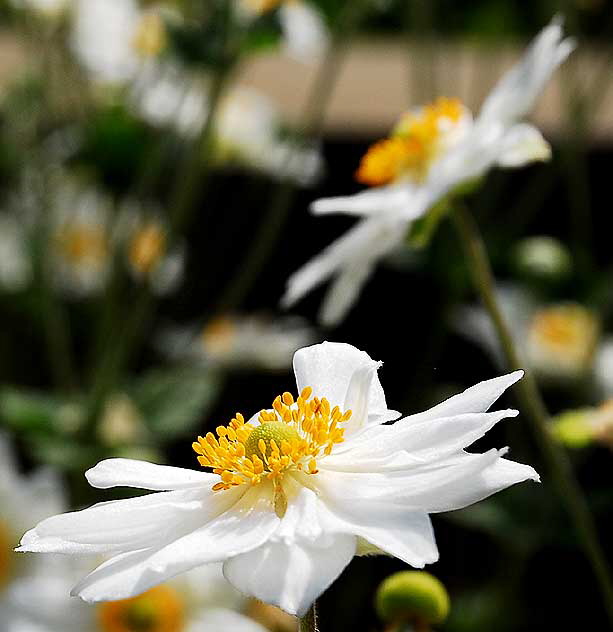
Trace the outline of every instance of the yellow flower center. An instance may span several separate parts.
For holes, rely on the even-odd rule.
[[[264,13],[272,10],[283,4],[284,0],[243,0],[243,3],[247,10],[254,13]]]
[[[441,141],[446,132],[461,119],[464,110],[460,100],[443,97],[417,111],[405,113],[395,127],[390,137],[372,145],[362,159],[356,174],[357,181],[370,186],[379,186],[403,179],[407,179],[417,182],[423,181],[433,160],[441,150]]]
[[[150,222],[138,231],[133,237],[129,246],[128,258],[131,265],[139,275],[148,275],[164,254],[166,245],[166,234],[158,222]]]
[[[344,412],[336,405],[333,409],[326,398],[312,397],[312,388],[306,387],[296,401],[288,391],[275,399],[271,410],[261,410],[258,417],[259,426],[246,423],[242,414],[238,413],[228,426],[216,428],[217,437],[211,432],[192,444],[202,466],[212,468],[214,473],[220,476],[221,481],[213,486],[213,491],[225,490],[237,485],[248,484],[255,485],[264,480],[272,480],[278,490],[283,476],[289,470],[296,470],[311,474],[317,474],[317,457],[330,454],[335,444],[343,442],[344,429],[339,425],[349,420],[352,414],[350,410]]]
[[[7,583],[12,570],[13,554],[11,543],[11,540],[8,529],[4,523],[0,521],[0,589],[4,587]]]
[[[155,11],[149,11],[142,16],[136,30],[133,41],[133,48],[143,57],[154,57],[163,51],[167,43],[167,37],[164,23],[159,14]]]
[[[570,361],[574,364],[583,364],[588,361],[594,351],[598,335],[598,324],[591,312],[580,305],[567,304],[544,308],[536,313],[531,324],[529,334],[530,342],[534,348],[559,356],[566,362]]]
[[[74,264],[79,264],[87,261],[98,262],[102,261],[107,257],[109,250],[108,238],[104,230],[98,227],[82,226],[71,226],[62,228],[57,237],[57,244],[58,248],[64,257]]]
[[[98,607],[98,619],[101,629],[105,632],[180,632],[184,626],[184,605],[178,593],[174,590],[164,585],[160,585],[136,597],[118,601],[102,603]]]

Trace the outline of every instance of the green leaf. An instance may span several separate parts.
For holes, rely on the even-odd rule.
[[[222,382],[220,375],[214,371],[205,369],[197,370],[191,369],[169,370],[153,370],[137,382],[129,392],[141,414],[144,422],[150,431],[167,439],[187,434],[194,428],[214,403],[220,390]]]
[[[82,471],[90,467],[104,456],[104,452],[93,446],[80,444],[73,441],[68,441],[62,437],[46,436],[43,440],[30,438],[27,442],[29,451],[35,461],[44,463],[65,470]]]

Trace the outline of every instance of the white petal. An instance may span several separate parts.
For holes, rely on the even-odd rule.
[[[533,162],[542,161],[548,161],[551,157],[551,146],[543,137],[539,130],[532,125],[521,123],[511,127],[505,135],[502,142],[500,154],[498,160],[498,164],[503,167],[513,168],[522,166]]]
[[[225,509],[225,505],[221,504],[222,497],[208,489],[194,489],[156,493],[134,498],[101,503],[81,511],[62,514],[44,520],[23,536],[19,551],[70,553],[90,553],[113,552],[145,548],[161,542],[165,542],[196,527],[204,522]]]
[[[471,454],[463,453],[417,472],[409,474],[393,482],[394,486],[401,487],[403,479],[405,491],[400,494],[399,502],[406,503],[429,513],[448,511],[462,508],[485,498],[514,484],[528,480],[539,481],[539,476],[532,467],[502,458],[505,451],[492,450],[483,454]]]
[[[467,413],[477,413],[487,411],[509,387],[516,383],[524,374],[522,369],[503,376],[481,382],[450,398],[428,410],[408,417],[400,423],[415,423],[440,417],[447,417]]]
[[[333,327],[339,324],[345,317],[357,301],[361,290],[373,271],[374,264],[370,260],[349,266],[342,270],[332,284],[327,293],[318,317],[319,322],[326,327]]]
[[[222,608],[204,609],[201,614],[191,617],[185,632],[267,632],[267,629],[255,621],[237,612]]]
[[[509,409],[488,413],[470,413],[426,420],[418,423],[403,424],[402,420],[386,428],[384,432],[371,433],[360,442],[356,441],[352,449],[328,457],[323,464],[327,470],[384,472],[405,469],[454,454],[469,446],[480,438],[496,424],[503,419],[517,416],[519,411]]]
[[[163,582],[180,573],[204,564],[221,561],[252,549],[266,542],[280,523],[268,497],[258,485],[245,492],[239,500],[221,514],[201,526],[182,537],[176,538],[165,546],[117,556],[99,567],[72,589],[74,594],[89,602],[123,599],[139,594],[158,584]],[[227,496],[231,500],[235,499],[234,490],[215,492],[215,496]]]
[[[414,567],[421,568],[425,565],[437,561],[438,552],[430,519],[425,512],[412,510],[407,507],[395,503],[393,499],[381,500],[374,498],[365,498],[347,497],[340,488],[335,490],[334,474],[323,477],[320,490],[325,507],[322,520],[327,523],[328,529],[356,535],[382,551],[400,559]]]
[[[369,419],[364,419],[365,409],[372,419],[380,419],[380,416],[394,417],[396,413],[388,410],[383,389],[376,374],[368,375],[379,366],[367,353],[348,344],[325,342],[298,350],[294,356],[294,369],[298,391],[310,385],[313,389],[314,395],[327,398],[333,406],[337,405],[347,409],[355,407],[360,423],[368,423]],[[367,404],[364,403],[363,398],[367,398]]]
[[[311,61],[320,55],[326,49],[329,39],[324,19],[319,11],[304,2],[283,3],[280,9],[279,17],[284,36],[285,50],[291,55],[300,60]]]
[[[414,188],[407,184],[377,187],[363,191],[353,195],[318,199],[312,203],[310,208],[311,212],[318,215],[329,214],[346,214],[358,216],[365,216],[394,211],[404,210],[411,205]]]
[[[318,541],[299,540],[286,544],[282,542],[270,542],[250,552],[228,560],[224,565],[224,575],[238,589],[246,594],[279,607],[291,614],[301,616],[305,613],[315,599],[320,596],[341,573],[354,556],[356,549],[356,537],[337,534]]]
[[[537,36],[518,63],[502,77],[484,103],[478,120],[497,120],[508,124],[524,116],[532,108],[535,101],[542,91],[546,82],[557,68],[575,48],[575,42],[569,38],[562,40],[563,32],[560,18],[555,19]]]
[[[184,489],[199,487],[211,487],[220,479],[216,475],[202,471],[160,465],[138,460],[119,458],[113,458],[102,461],[86,472],[85,476],[92,487],[104,489],[121,486],[160,491]]]

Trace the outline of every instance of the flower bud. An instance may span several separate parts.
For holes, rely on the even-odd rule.
[[[555,283],[568,278],[572,270],[572,260],[570,254],[563,244],[556,239],[546,236],[537,236],[524,239],[517,244],[514,250],[514,265],[519,274],[524,277],[539,282]]]
[[[591,409],[574,410],[566,411],[558,415],[551,420],[551,429],[554,437],[561,443],[570,448],[581,448],[586,447],[592,443],[594,439],[594,428],[590,422],[591,414]]]
[[[431,574],[421,571],[406,571],[393,574],[381,583],[376,595],[375,604],[378,615],[384,621],[393,623],[414,622],[429,624],[444,622],[449,612],[450,604],[448,594],[443,584]]]

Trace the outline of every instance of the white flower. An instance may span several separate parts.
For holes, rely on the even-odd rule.
[[[594,369],[597,387],[599,388],[602,397],[613,397],[613,337],[609,335],[602,342],[598,347],[595,358]]]
[[[36,522],[66,509],[63,492],[60,482],[54,473],[47,469],[37,471],[28,477],[19,474],[9,443],[4,435],[0,433],[0,630],[7,619],[13,607],[12,598],[12,590],[17,582],[35,576],[43,570],[49,563],[47,556],[37,559],[29,559],[16,555],[13,551],[14,545],[18,540],[23,529]]]
[[[315,338],[314,332],[301,319],[289,318],[273,320],[257,315],[238,315],[228,314],[216,317],[199,330],[194,328],[177,329],[166,333],[162,338],[161,346],[168,355],[176,359],[189,359],[201,362],[207,365],[228,368],[258,367],[269,370],[284,370],[291,366],[292,357],[296,350],[313,342]]]
[[[19,551],[108,554],[113,557],[78,583],[72,591],[87,601],[122,599],[138,594],[185,571],[210,563],[223,562],[224,576],[240,591],[300,616],[338,576],[357,553],[385,552],[419,568],[439,557],[428,514],[461,508],[520,481],[539,479],[533,468],[503,458],[506,449],[471,454],[464,450],[500,420],[518,414],[513,409],[486,413],[499,396],[522,376],[521,371],[479,384],[431,409],[384,426],[401,415],[388,409],[376,372],[380,364],[349,344],[324,343],[299,350],[293,359],[299,399],[285,393],[274,400],[272,409],[258,412],[246,423],[240,413],[226,426],[192,444],[201,465],[214,468],[217,474],[120,459],[105,460],[85,474],[91,485],[103,489],[124,486],[153,490],[154,494],[99,504],[83,511],[56,516],[40,523],[23,537]]]
[[[84,571],[85,564],[75,562],[74,558],[66,558],[61,556],[35,575],[14,583],[10,591],[11,607],[2,632],[20,632],[32,630],[38,632],[140,632],[144,630],[171,630],[175,632],[196,632],[201,629],[210,632],[225,632],[230,629],[239,632],[266,632],[263,627],[238,612],[245,606],[245,600],[223,577],[221,565],[213,564],[193,570],[133,598],[94,605],[70,598],[70,588]]]
[[[166,34],[163,22],[156,7],[142,11],[136,0],[76,0],[71,38],[72,47],[81,62],[94,78],[104,82],[115,83],[128,81],[140,71],[146,61],[157,56],[166,45]]]
[[[594,367],[596,353],[599,348],[600,326],[597,316],[581,304],[569,301],[543,305],[527,292],[515,286],[502,286],[497,291],[497,299],[523,362],[534,370],[539,377],[548,380],[560,380],[579,379],[590,374]],[[500,366],[504,365],[503,354],[493,326],[485,309],[479,306],[471,306],[460,309],[455,318],[454,327],[460,332],[484,347]]]
[[[96,188],[83,186],[76,182],[60,177],[58,183],[50,193],[52,207],[50,215],[49,243],[47,248],[49,261],[48,272],[52,278],[52,282],[62,291],[69,295],[80,297],[96,294],[105,287],[109,275],[114,238],[112,233],[113,211],[111,200]]]
[[[329,35],[323,18],[320,12],[309,4],[298,0],[285,1],[280,7],[279,14],[283,35],[284,50],[289,55],[301,61],[312,61],[320,57],[329,44]]]
[[[312,289],[331,277],[335,279],[321,316],[325,324],[336,324],[351,307],[378,260],[399,245],[406,235],[409,225],[460,184],[483,175],[494,166],[515,167],[550,157],[550,148],[536,128],[520,121],[533,105],[551,74],[573,49],[574,42],[564,39],[560,22],[556,19],[540,33],[519,62],[499,82],[485,101],[476,120],[457,100],[443,98],[403,116],[389,138],[374,145],[365,156],[356,177],[373,188],[352,196],[321,199],[312,204],[314,214],[345,213],[363,218],[356,226],[289,278],[283,304],[289,307]]]
[[[72,0],[11,0],[11,4],[17,8],[30,10],[44,17],[55,18],[64,12],[71,4]]]

